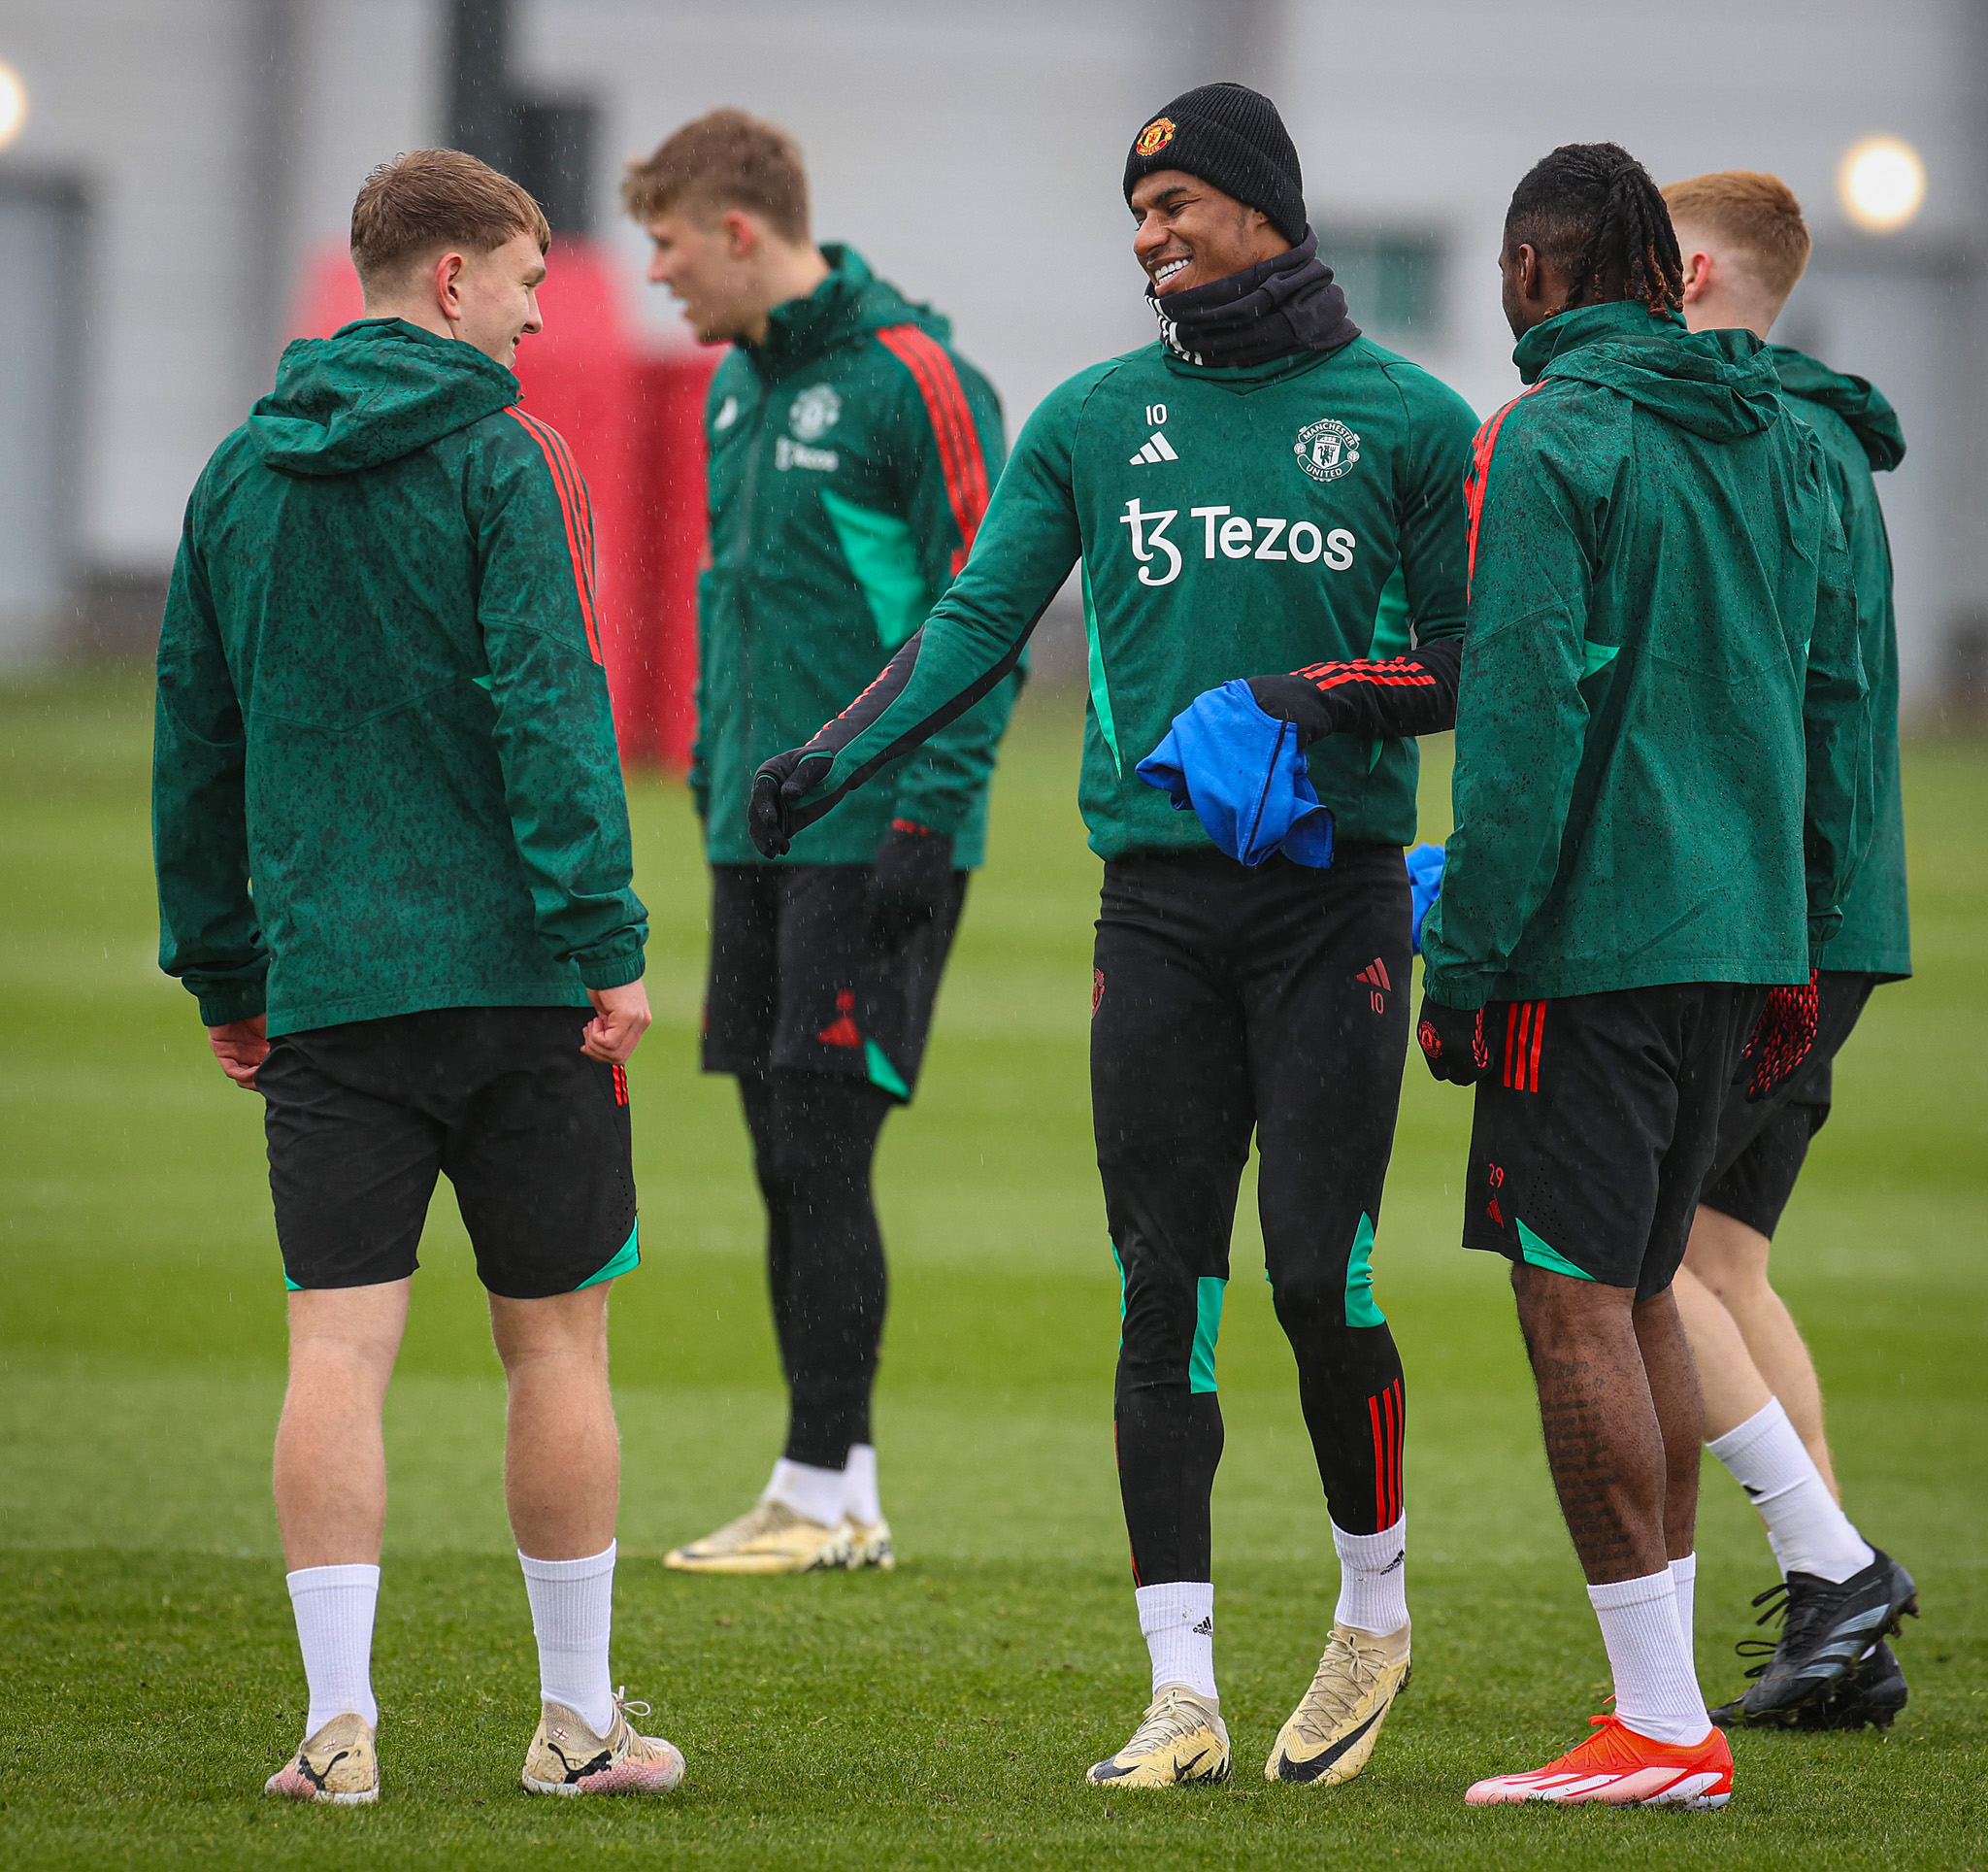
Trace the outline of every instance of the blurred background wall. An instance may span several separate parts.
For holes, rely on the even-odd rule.
[[[208,453],[268,385],[308,258],[343,242],[351,197],[367,167],[402,150],[443,140],[503,152],[566,233],[597,236],[622,258],[630,314],[654,345],[687,344],[666,297],[641,284],[644,240],[613,209],[619,164],[711,105],[734,103],[785,123],[810,156],[818,234],[854,243],[885,276],[952,315],[960,343],[1001,387],[1013,427],[1065,374],[1152,337],[1118,182],[1129,137],[1177,88],[1236,77],[1275,95],[1302,150],[1314,220],[1363,326],[1448,379],[1483,413],[1517,387],[1492,270],[1504,204],[1522,170],[1560,141],[1613,138],[1666,181],[1722,166],[1773,169],[1801,194],[1816,237],[1816,257],[1777,334],[1873,380],[1900,407],[1911,453],[1882,485],[1895,545],[1906,700],[1917,710],[1979,705],[1988,659],[1988,328],[1980,309],[1988,253],[1988,0],[730,0],[723,7],[663,0],[0,0],[0,663],[149,647],[185,496]],[[1924,165],[1923,204],[1885,232],[1860,227],[1839,177],[1846,151],[1875,134],[1903,140]]]

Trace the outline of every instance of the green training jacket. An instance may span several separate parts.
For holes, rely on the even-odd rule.
[[[164,969],[194,992],[209,1026],[266,1012],[271,1035],[429,1009],[473,1006],[586,1006],[586,989],[622,986],[642,976],[647,914],[632,890],[629,830],[594,611],[591,522],[585,490],[558,435],[521,411],[516,378],[473,348],[394,319],[366,319],[284,351],[275,390],[215,452],[190,496],[159,646],[152,811]]]
[[[1872,789],[1868,712],[1848,556],[1820,443],[1786,408],[1760,342],[1744,331],[1686,333],[1681,321],[1614,302],[1567,312],[1526,333],[1514,354],[1528,390],[1486,422],[1474,443],[1469,498],[1472,579],[1457,719],[1454,816],[1441,896],[1424,927],[1425,986],[1437,1003],[1461,1008],[1682,982],[1802,983],[1839,919],[1838,902],[1869,834]]]
[[[800,810],[819,812],[1001,680],[1074,564],[1080,562],[1091,682],[1079,793],[1091,848],[1103,857],[1209,846],[1198,819],[1139,779],[1135,770],[1197,695],[1227,681],[1341,659],[1384,658],[1462,631],[1465,595],[1463,477],[1475,418],[1464,400],[1418,367],[1361,337],[1330,352],[1301,352],[1253,367],[1199,367],[1156,344],[1083,371],[1054,390],[1024,427],[966,569],[887,671],[812,745],[836,756]],[[1309,750],[1309,774],[1342,839],[1407,844],[1414,835],[1418,753],[1411,736],[1370,740],[1335,732]]]
[[[1871,840],[1842,902],[1842,922],[1825,953],[1828,968],[1898,978],[1911,973],[1898,729],[1899,677],[1890,548],[1872,473],[1896,468],[1906,451],[1900,424],[1889,403],[1864,379],[1840,374],[1791,347],[1769,345],[1766,351],[1795,411],[1823,444],[1847,539],[1855,584],[1863,665],[1872,691],[1870,708],[1874,794]]]
[[[910,638],[967,559],[1006,451],[999,402],[985,379],[948,348],[949,321],[877,279],[851,249],[824,246],[833,272],[811,296],[775,307],[764,346],[736,345],[713,376],[705,415],[710,462],[710,563],[700,582],[698,723],[690,778],[713,864],[767,863],[751,845],[746,819],[753,772],[764,759],[805,739]],[[983,860],[988,785],[1018,685],[1012,678],[909,759],[856,808],[798,837],[783,863],[869,864],[892,819],[905,818],[952,838],[955,865],[977,867]]]

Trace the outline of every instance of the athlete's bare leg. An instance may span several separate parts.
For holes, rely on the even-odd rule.
[[[1811,1357],[1788,1310],[1768,1281],[1770,1239],[1725,1213],[1702,1206],[1697,1212],[1676,1289],[1706,1401],[1705,1435],[1707,1441],[1726,1433],[1764,1407],[1770,1396],[1778,1399],[1832,1492],[1839,1498],[1825,1432],[1820,1387]],[[1712,1310],[1724,1313],[1734,1331],[1722,1331]]]
[[[619,1480],[619,1445],[609,1384],[607,1296],[611,1282],[579,1291],[527,1301],[489,1296],[493,1334],[509,1379],[506,1460],[506,1502],[518,1549],[536,1559],[579,1559],[602,1553],[614,1538]]]

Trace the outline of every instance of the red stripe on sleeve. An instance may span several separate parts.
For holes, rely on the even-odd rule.
[[[1466,491],[1468,521],[1467,591],[1474,571],[1474,561],[1489,468],[1499,432],[1504,420],[1517,403],[1541,386],[1535,384],[1506,404],[1481,425],[1474,439],[1471,461],[1466,477]]]
[[[967,398],[950,356],[935,339],[914,325],[881,328],[877,335],[879,342],[905,364],[918,385],[937,441],[948,502],[962,540],[951,560],[955,574],[964,566],[985,512],[989,491],[983,451]]]
[[[552,479],[560,506],[587,644],[594,662],[603,664],[593,588],[593,542],[591,513],[584,487],[558,433],[514,405],[506,412],[514,418],[539,446]]]
[[[1370,1420],[1374,1448],[1375,1487],[1375,1513],[1377,1529],[1390,1524],[1385,1513],[1386,1494],[1384,1446],[1381,1413],[1381,1397],[1376,1394],[1369,1399]]]

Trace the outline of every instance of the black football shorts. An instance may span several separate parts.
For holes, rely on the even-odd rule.
[[[1680,1264],[1740,1054],[1766,1000],[1764,986],[1687,983],[1539,1001],[1494,1003],[1485,1011],[1492,1073],[1478,1085],[1467,1183],[1464,1246],[1649,1297],[1668,1287]]]
[[[1817,1033],[1808,1057],[1773,1097],[1749,1103],[1743,1094],[1747,1073],[1742,1071],[1730,1090],[1721,1121],[1716,1153],[1700,1202],[1772,1238],[1792,1193],[1812,1139],[1828,1120],[1833,1104],[1833,1058],[1850,1035],[1879,977],[1862,972],[1823,971],[1818,976]]]
[[[729,1074],[762,1074],[775,1067],[860,1078],[906,1103],[915,1087],[943,973],[964,904],[969,873],[957,870],[942,916],[895,941],[873,927],[869,900],[871,867],[851,865],[718,865],[712,867],[712,945],[702,1045],[703,1071]]]
[[[587,1008],[500,1007],[426,1011],[288,1034],[275,1040],[255,1081],[263,1095],[272,1192],[287,1285],[292,1289],[355,1287],[411,1276],[438,1172],[450,1179],[485,1288],[502,1298],[530,1299],[573,1291],[634,1270],[639,1263],[627,1080],[623,1069],[590,1060],[580,1051]]]

